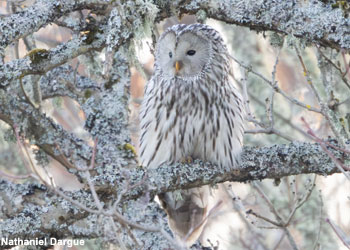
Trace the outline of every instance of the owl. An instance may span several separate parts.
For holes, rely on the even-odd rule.
[[[154,73],[146,86],[140,113],[141,128],[140,139],[140,158],[142,165],[148,168],[156,168],[163,164],[171,164],[190,158],[210,162],[222,168],[229,169],[238,168],[239,156],[241,152],[244,131],[243,124],[243,118],[244,114],[242,98],[239,92],[234,85],[228,51],[219,32],[207,25],[199,24],[184,25],[180,24],[168,28],[161,36],[158,41],[155,53]],[[200,236],[209,212],[208,201],[211,192],[208,186],[166,193],[158,195],[168,215],[169,225],[176,237],[190,245]]]

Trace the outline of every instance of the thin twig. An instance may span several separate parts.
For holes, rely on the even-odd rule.
[[[274,91],[277,86],[277,83],[275,79],[276,79],[277,67],[279,61],[279,57],[281,50],[282,49],[279,49],[277,54],[276,59],[274,64],[272,74],[271,72],[272,79],[271,81],[273,85],[273,87],[269,101],[269,104],[266,110],[267,112],[267,116],[270,123],[270,126],[273,130],[274,126],[274,109],[273,111],[274,98],[276,91]]]
[[[32,101],[30,97],[28,96],[23,84],[23,80],[22,82],[23,77],[21,76],[20,78],[19,76],[20,86],[26,100],[30,105],[36,109],[40,108],[33,102]]]
[[[40,175],[36,172],[34,165],[28,152],[26,150],[27,157],[30,157],[28,158],[27,159],[22,150],[27,148],[22,144],[21,139],[19,135],[18,128],[16,124],[13,125],[13,130],[16,138],[17,146],[18,151],[23,163],[26,168],[28,172],[28,174],[32,173],[36,173],[34,174],[38,176],[37,177],[41,179]],[[31,164],[28,164],[28,160],[29,162]]]
[[[252,215],[253,215],[258,218],[270,223],[270,224],[274,225],[279,228],[282,227],[281,223],[273,221],[273,220],[266,217],[262,215],[256,213],[252,210],[250,210],[246,211],[247,214]]]
[[[345,66],[346,66],[346,71],[344,72],[342,72],[341,68],[337,66],[334,62],[325,55],[319,47],[318,50],[318,51],[323,58],[338,71],[341,77],[341,78],[347,87],[350,89],[350,85],[346,77],[347,72],[349,72],[349,67],[346,63],[345,57],[343,51],[342,54],[343,58]],[[350,77],[350,72],[349,75]]]
[[[346,61],[345,54],[343,50],[342,52],[341,52],[344,64],[346,69],[344,73],[344,77],[347,73],[349,78],[350,80],[350,69],[349,71],[350,67],[350,61],[348,64]],[[348,84],[347,86],[350,88],[350,87]]]
[[[311,88],[319,103],[321,104],[322,102],[322,100],[319,94],[312,81],[312,79],[308,70],[307,69],[300,52],[299,50],[295,45],[295,50],[300,63],[302,67],[304,72],[304,76],[306,77],[306,80],[308,84]],[[322,112],[322,109],[321,110]]]
[[[305,117],[301,117],[301,119],[304,124],[308,130],[307,131],[308,134],[311,135],[315,142],[319,143],[319,144],[325,153],[332,159],[336,166],[346,177],[350,182],[350,176],[345,171],[345,170],[349,171],[350,169],[340,162],[334,155],[334,154],[329,151],[325,145],[325,143],[319,138],[318,138],[304,118]]]
[[[30,174],[22,175],[14,175],[9,173],[3,172],[5,171],[0,170],[0,176],[1,176],[11,179],[15,179],[19,180],[28,179],[30,177],[34,177],[32,178],[39,179],[36,176],[31,173]]]
[[[120,239],[120,237],[118,233],[117,234],[118,230],[117,227],[112,217],[111,216],[109,217],[108,218],[110,222],[111,227],[112,225],[113,230],[115,233],[115,235],[121,249],[126,250],[127,250],[127,248],[124,243],[122,239]]]
[[[291,120],[291,119],[286,118],[280,113],[275,111],[274,114],[276,117],[277,118],[283,121],[286,125],[290,126],[290,127],[303,135],[305,135],[305,132],[297,126],[292,123]],[[251,96],[252,101],[257,102],[258,105],[263,105],[264,103],[258,98],[250,93],[250,98]]]
[[[340,234],[335,226],[330,220],[329,218],[326,218],[326,221],[331,227],[338,237],[342,242],[346,248],[350,249],[350,246]]]
[[[291,97],[285,93],[282,89],[277,86],[279,85],[274,85],[271,81],[266,78],[261,74],[255,71],[250,67],[245,65],[238,60],[234,58],[234,57],[230,55],[231,58],[238,64],[242,67],[251,72],[267,83],[273,88],[275,89],[275,91],[283,96],[288,100],[293,103],[310,111],[316,112],[317,113],[321,113],[321,110],[310,106],[301,102],[296,99]]]
[[[283,219],[282,217],[277,211],[272,203],[268,198],[261,188],[257,183],[258,182],[252,182],[253,186],[258,192],[262,198],[268,206],[270,210],[275,216],[280,226],[285,224]],[[294,250],[298,250],[298,248],[296,244],[294,239],[287,228],[288,227],[282,227],[282,228],[286,235],[293,249]]]
[[[252,235],[254,240],[260,245],[262,249],[267,250],[268,248],[264,243],[261,234],[260,234],[256,231],[256,227],[252,226],[252,224],[255,224],[249,214],[244,215],[242,211],[246,211],[246,210],[242,202],[238,196],[233,192],[233,188],[230,184],[226,190],[227,192],[234,202],[234,209],[238,214],[240,218],[245,224],[248,229],[248,230]],[[248,221],[248,218],[250,220],[252,221]]]
[[[260,133],[271,134],[275,134],[285,139],[286,140],[290,141],[294,141],[295,140],[291,137],[274,128],[269,128],[265,129],[261,129],[245,130],[246,135],[247,134],[256,134]]]
[[[310,186],[304,195],[301,199],[296,200],[296,203],[294,203],[294,207],[293,207],[292,211],[288,217],[287,221],[285,222],[284,226],[288,226],[290,223],[297,209],[301,207],[309,198],[315,186],[316,179],[317,175],[315,173],[314,178]]]
[[[279,239],[275,245],[272,249],[273,250],[277,250],[282,242],[285,236],[285,232],[283,231],[280,238]]]
[[[319,190],[320,206],[319,205],[320,209],[320,222],[318,231],[314,245],[313,249],[316,250],[316,247],[319,246],[319,242],[318,244],[320,237],[321,231],[323,223],[323,218],[322,220],[323,214],[323,201],[322,197],[321,190]]]

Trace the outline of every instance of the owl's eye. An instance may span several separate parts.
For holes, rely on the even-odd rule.
[[[187,53],[187,55],[192,56],[197,52],[194,50],[188,50]]]
[[[169,57],[172,58],[172,52],[169,52]]]

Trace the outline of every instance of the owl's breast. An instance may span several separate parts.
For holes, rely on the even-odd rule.
[[[235,98],[231,89],[226,89],[227,95],[220,93],[221,88],[216,88],[213,82],[209,87],[205,82],[177,81],[174,79],[167,81],[163,80],[162,82],[154,83],[152,90],[146,93],[145,100],[143,104],[141,122],[142,126],[141,131],[141,159],[145,165],[152,167],[156,167],[163,163],[170,163],[177,162],[188,156],[205,161],[209,161],[228,168],[236,167],[237,156],[241,149],[241,144],[243,131],[242,126],[242,118],[238,109],[239,103],[235,103]]]
[[[188,115],[194,108],[199,108],[203,105],[199,101],[196,94],[196,87],[194,81],[186,81],[180,78],[173,78],[163,82],[163,86],[158,90],[160,91],[159,95],[163,105],[164,105],[168,112],[175,110],[180,116]]]

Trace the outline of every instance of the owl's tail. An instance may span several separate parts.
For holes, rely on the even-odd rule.
[[[180,190],[172,192],[162,193],[159,197],[163,207],[166,211],[168,215],[168,222],[171,229],[177,239],[189,246],[190,246],[199,238],[208,219],[211,210],[208,206],[208,201],[210,193],[210,186],[202,186],[202,187],[185,190]]]

